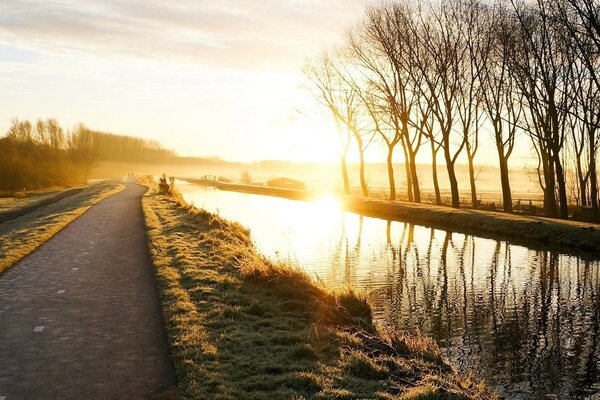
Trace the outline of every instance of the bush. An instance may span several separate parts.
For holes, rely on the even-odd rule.
[[[158,185],[159,193],[167,195],[173,195],[175,192],[174,184],[175,182],[175,178],[170,176],[167,180],[166,174],[163,173],[162,177],[160,178],[159,179]]]

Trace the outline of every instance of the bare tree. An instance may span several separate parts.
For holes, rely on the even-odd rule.
[[[523,95],[527,108],[525,115],[527,119],[528,132],[531,136],[543,166],[545,184],[543,188],[546,213],[552,216],[556,215],[555,184],[557,188],[561,218],[568,218],[566,182],[564,167],[561,158],[561,151],[565,143],[565,127],[568,111],[572,104],[573,82],[569,66],[570,48],[561,29],[549,13],[548,6],[549,0],[538,0],[534,8],[530,6],[511,0],[519,23],[521,51],[514,59],[513,70],[516,74],[519,88]]]
[[[458,28],[466,49],[465,53],[459,61],[460,76],[458,82],[459,95],[457,99],[457,110],[463,137],[464,137],[468,166],[472,208],[478,208],[474,159],[479,147],[479,135],[483,117],[481,109],[482,98],[481,93],[484,89],[480,79],[481,71],[480,66],[484,63],[486,48],[485,38],[483,36],[483,20],[486,10],[479,0],[455,1],[454,6],[458,11],[455,15]]]
[[[401,124],[398,117],[396,103],[396,99],[399,93],[400,89],[387,60],[383,58],[364,30],[351,33],[348,37],[348,51],[354,59],[364,79],[368,94],[363,96],[363,103],[369,116],[373,122],[373,129],[387,150],[386,162],[390,192],[390,199],[396,200],[396,188],[393,163],[393,157],[395,148],[402,140]],[[411,185],[409,185],[408,195],[409,201],[413,201]],[[378,9],[372,9],[369,13],[376,15]],[[370,20],[368,16],[367,27]]]
[[[596,1],[588,0],[563,0],[548,3],[549,11],[560,24],[569,37],[569,43],[573,49],[574,58],[572,62],[575,72],[575,79],[577,83],[575,112],[571,115],[578,123],[579,134],[572,132],[574,144],[576,151],[576,165],[581,195],[582,205],[586,204],[587,193],[586,189],[589,178],[589,203],[592,207],[594,220],[600,219],[596,162],[596,157],[600,140],[600,101],[599,97],[600,89],[600,7]],[[587,151],[587,172],[584,173],[582,158]]]
[[[57,120],[53,118],[49,118],[46,122],[46,127],[50,146],[53,150],[57,150],[65,148],[65,139],[64,132]]]
[[[97,159],[98,152],[97,143],[95,142],[93,132],[88,129],[85,125],[78,123],[73,129],[69,137],[68,150],[71,158],[82,170],[84,176],[88,176]]]
[[[342,52],[339,52],[336,57],[338,62],[333,65],[337,78],[346,85],[345,89],[348,93],[354,107],[350,108],[345,114],[340,114],[339,117],[343,122],[352,134],[357,146],[359,158],[359,177],[362,195],[368,197],[368,189],[365,174],[365,152],[368,147],[377,133],[372,122],[372,117],[369,109],[371,98],[366,82],[360,79],[361,74],[357,72],[352,59]]]
[[[455,164],[466,144],[466,137],[462,134],[457,138],[454,133],[460,89],[461,69],[459,61],[465,53],[466,49],[456,22],[457,18],[451,4],[443,3],[437,7],[428,8],[427,12],[420,11],[419,24],[412,28],[414,37],[418,38],[418,45],[410,47],[414,64],[422,79],[423,84],[419,86],[421,96],[427,101],[427,105],[430,109],[440,131],[440,142],[443,152],[449,179],[452,199],[452,207],[460,208],[458,183],[455,170]]]
[[[514,149],[518,128],[518,123],[522,115],[522,95],[515,87],[515,79],[511,73],[513,59],[519,55],[516,51],[518,38],[515,33],[518,29],[518,23],[508,9],[499,3],[482,10],[479,30],[481,57],[476,64],[478,71],[478,81],[480,88],[481,106],[491,126],[493,137],[498,157],[503,200],[503,208],[505,212],[512,212],[512,196],[510,184],[508,161]]]
[[[344,194],[350,194],[350,189],[347,165],[347,156],[352,138],[352,134],[342,117],[354,113],[356,106],[354,94],[348,92],[344,84],[340,79],[333,66],[331,55],[327,53],[323,53],[321,57],[316,61],[312,63],[307,63],[304,68],[304,73],[312,84],[312,88],[314,92],[316,100],[330,111],[338,131],[340,142],[339,157],[344,190]]]
[[[27,143],[32,143],[34,140],[34,135],[33,128],[32,124],[28,121],[20,121],[16,118],[11,121],[11,125],[6,135],[10,139],[18,142]]]

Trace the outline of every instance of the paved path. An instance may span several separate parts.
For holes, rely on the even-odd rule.
[[[126,190],[112,196],[93,207],[29,256],[0,275],[0,400],[47,399],[124,399],[169,398],[167,392],[172,391],[175,380],[150,259],[140,201],[145,187],[126,183]]]

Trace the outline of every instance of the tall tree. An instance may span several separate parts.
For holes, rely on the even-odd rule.
[[[518,128],[519,121],[522,115],[522,94],[515,87],[515,79],[511,72],[514,58],[519,56],[516,50],[518,44],[515,32],[518,31],[518,23],[508,9],[503,5],[497,3],[492,6],[485,8],[481,14],[479,35],[480,39],[481,57],[476,64],[479,75],[478,83],[480,87],[481,106],[491,126],[494,142],[498,157],[503,201],[503,208],[505,212],[512,212],[512,194],[510,184],[508,161],[514,149]]]
[[[348,91],[348,87],[340,77],[335,68],[331,54],[323,53],[319,59],[314,62],[305,64],[304,73],[311,83],[317,101],[329,110],[333,118],[339,134],[340,146],[338,155],[340,163],[344,192],[346,194],[350,194],[350,188],[347,165],[347,157],[352,138],[352,133],[345,122],[353,119],[352,115],[356,114],[357,102],[357,98],[355,94]]]
[[[414,37],[419,39],[418,45],[410,48],[415,65],[421,75],[424,84],[419,87],[420,93],[427,102],[440,132],[440,142],[443,153],[450,184],[452,203],[452,207],[459,208],[460,204],[458,182],[455,170],[455,164],[466,143],[464,134],[457,138],[454,134],[457,115],[458,99],[460,95],[461,66],[459,61],[466,51],[465,44],[460,35],[460,31],[457,23],[456,12],[450,3],[443,3],[436,7],[432,6],[426,12],[421,9],[419,20],[419,24],[412,28]]]
[[[527,119],[528,132],[537,148],[542,161],[545,181],[544,192],[546,212],[551,216],[556,215],[556,203],[554,195],[555,184],[558,190],[559,214],[561,218],[568,218],[566,180],[564,167],[561,157],[561,151],[565,143],[565,128],[568,112],[572,104],[573,82],[569,62],[571,50],[563,31],[549,13],[549,0],[537,0],[535,7],[511,0],[519,23],[519,39],[522,51],[514,59],[513,70],[516,74],[519,89],[523,94],[527,108],[525,115]]]
[[[387,152],[386,161],[391,200],[396,200],[396,186],[393,162],[394,151],[403,138],[395,100],[399,94],[400,88],[386,59],[381,57],[379,50],[373,44],[372,40],[366,35],[365,29],[351,33],[348,37],[347,49],[349,53],[355,60],[357,66],[360,70],[365,82],[369,95],[362,98],[369,100],[364,104],[373,121],[375,121],[374,130],[385,147]],[[409,202],[413,200],[411,186],[409,184],[408,191]],[[376,9],[372,9],[370,13],[377,13]],[[366,24],[368,24],[371,17],[368,17]]]

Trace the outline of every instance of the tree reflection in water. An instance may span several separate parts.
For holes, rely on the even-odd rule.
[[[343,231],[334,259],[332,274],[343,259],[345,283],[350,285],[370,287],[376,315],[380,322],[400,329],[432,336],[444,349],[448,357],[461,371],[485,378],[488,383],[506,394],[508,398],[538,397],[553,393],[560,398],[578,398],[595,392],[600,386],[598,339],[600,328],[599,264],[570,256],[513,246],[504,241],[492,241],[472,236],[430,229],[426,243],[415,242],[415,225],[388,221],[385,228],[385,247],[370,254],[369,261],[385,265],[385,274],[370,277],[384,282],[356,282],[356,270],[365,259],[362,245],[362,216],[358,236],[353,247]],[[396,223],[400,228],[395,236],[393,227]],[[517,249],[518,256],[513,256],[513,249]]]

